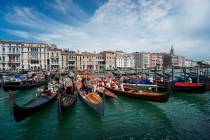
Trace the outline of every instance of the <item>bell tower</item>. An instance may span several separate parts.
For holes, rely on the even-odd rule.
[[[171,46],[170,55],[175,55],[173,45]]]

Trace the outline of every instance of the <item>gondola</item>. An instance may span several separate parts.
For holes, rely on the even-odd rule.
[[[36,82],[32,83],[34,82],[23,82],[25,83],[17,82],[13,82],[3,83],[3,89],[6,91],[13,90],[11,91],[26,89],[34,88],[39,87],[48,83],[45,81],[40,81]]]
[[[145,100],[153,101],[158,102],[167,102],[169,98],[169,91],[165,92],[155,92],[147,90],[141,91],[139,91],[134,88],[124,88],[124,91],[117,89],[110,88],[108,87],[104,87],[108,90],[114,93],[115,94],[131,97],[140,99]]]
[[[77,97],[76,95],[72,95],[67,94],[63,95],[60,99],[60,111],[63,115],[64,113],[67,109],[69,109],[76,103]]]
[[[44,92],[41,92],[40,94],[33,99],[28,102],[22,106],[17,105],[14,101],[13,107],[13,111],[15,120],[16,121],[18,122],[23,120],[27,118],[28,117],[29,117],[40,109],[44,106],[48,104],[54,100],[57,96],[57,93],[55,93],[51,96]]]
[[[193,93],[199,93],[197,94],[201,93],[204,93],[206,90],[206,85],[201,83],[194,83],[180,82],[175,82],[174,91],[177,92]]]

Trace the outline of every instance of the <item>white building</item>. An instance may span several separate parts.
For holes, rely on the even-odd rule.
[[[184,66],[187,67],[193,67],[197,66],[197,62],[189,59],[185,59],[185,63]]]
[[[142,69],[146,69],[150,67],[150,53],[144,52],[134,52],[133,54],[135,62],[135,67]]]
[[[119,51],[114,52],[116,53],[115,62],[115,67],[118,68],[134,68],[134,58],[133,54],[126,54],[125,52]]]
[[[23,69],[27,70],[31,70],[46,69],[47,65],[47,54],[46,56],[48,45],[43,43],[26,42],[10,41],[0,40],[0,70],[19,70]]]

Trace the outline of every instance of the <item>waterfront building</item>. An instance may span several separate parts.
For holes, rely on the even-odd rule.
[[[27,42],[12,41],[0,40],[0,70],[23,70],[21,69],[29,70],[33,70],[46,69],[47,65],[46,61],[47,59],[46,53],[48,45],[48,44],[43,43]]]
[[[151,53],[150,56],[150,66],[148,66],[152,69],[155,69],[156,66],[157,70],[159,70],[163,69],[163,58],[165,54],[166,53]]]
[[[53,71],[57,70],[61,70],[62,63],[61,59],[62,61],[61,55],[62,49],[59,48],[55,45],[51,45],[50,47],[49,45],[48,52],[49,56],[48,58],[49,70],[53,70]]]
[[[118,68],[124,68],[125,66],[125,52],[121,51],[116,51],[115,54],[115,67]]]
[[[197,66],[197,62],[189,59],[185,59],[185,67],[196,67]]]
[[[61,70],[63,71],[67,69],[76,70],[80,70],[89,69],[95,71],[110,70],[114,70],[115,68],[126,69],[130,69],[135,67],[139,69],[145,69],[149,68],[153,69],[156,67],[158,68],[156,69],[171,68],[171,66],[188,67],[193,67],[197,66],[197,62],[184,58],[186,57],[175,55],[173,45],[171,48],[170,53],[156,53],[142,52],[126,53],[122,51],[104,51],[99,53],[83,52],[81,53],[58,48],[56,45],[51,45],[43,43],[35,42],[28,42],[12,41],[0,40],[0,71],[11,70],[44,70]]]
[[[68,50],[64,49],[61,51],[61,70],[64,71],[68,69],[68,61],[70,53]]]
[[[77,70],[81,70],[88,69],[92,71],[96,70],[96,64],[97,66],[96,57],[96,53],[94,52],[95,53],[85,52],[80,53],[82,54],[77,53],[77,60],[76,64]]]
[[[104,56],[103,57],[105,62],[105,70],[114,70],[115,68],[115,60],[116,56],[114,51],[104,51],[100,53]]]
[[[134,58],[133,54],[126,54],[125,52],[121,51],[116,51],[115,54],[116,54],[115,61],[115,67],[118,68],[134,68]]]
[[[135,64],[134,62],[136,68],[141,69],[146,69],[150,67],[150,53],[146,52],[134,52],[133,55],[135,60]]]
[[[97,71],[101,71],[105,70],[105,64],[104,55],[100,53],[96,54],[96,63],[97,61],[96,65],[96,69]]]
[[[77,56],[75,51],[69,51],[68,62],[68,68],[71,70],[76,70],[76,60]]]
[[[165,54],[163,57],[163,64],[164,68],[171,68],[172,66],[179,67],[184,67],[185,65],[185,57],[176,55],[175,54],[173,46],[171,46],[171,49],[169,54]]]

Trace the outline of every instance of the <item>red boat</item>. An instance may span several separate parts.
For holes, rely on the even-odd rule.
[[[176,82],[174,87],[174,91],[179,92],[195,93],[204,93],[206,90],[206,85],[201,83],[194,83],[180,82]]]

